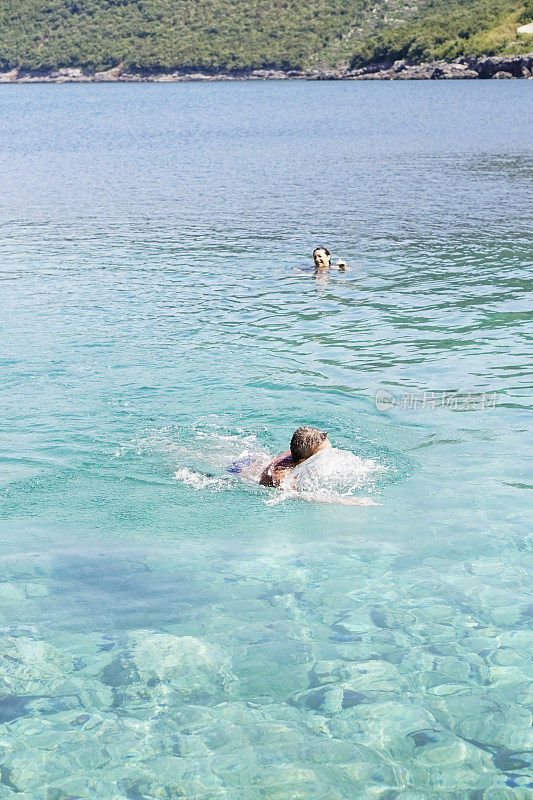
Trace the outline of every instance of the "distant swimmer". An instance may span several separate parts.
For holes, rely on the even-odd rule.
[[[270,462],[263,470],[259,479],[259,483],[264,486],[279,487],[297,466],[320,451],[332,447],[327,435],[324,431],[310,427],[304,426],[298,428],[291,437],[290,450],[283,452]]]
[[[304,273],[313,273],[318,284],[325,287],[329,282],[329,276],[332,270],[337,270],[344,273],[347,269],[346,262],[342,259],[338,259],[336,265],[332,266],[331,261],[331,253],[326,247],[321,246],[314,248],[313,255],[313,259],[314,263],[313,267],[309,266],[296,267],[294,271]]]
[[[322,246],[314,248],[313,254],[313,258],[315,266],[317,272],[322,272],[331,269],[331,256],[329,250]],[[334,268],[340,271],[346,271],[346,262],[340,258]]]

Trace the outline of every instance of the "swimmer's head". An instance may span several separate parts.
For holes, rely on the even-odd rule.
[[[293,434],[290,445],[291,457],[296,464],[306,460],[319,451],[332,446],[329,441],[325,432],[315,428],[305,426],[297,429]]]
[[[321,246],[315,248],[313,252],[313,257],[315,265],[318,269],[323,269],[329,267],[331,262],[331,258],[329,250],[326,248]]]

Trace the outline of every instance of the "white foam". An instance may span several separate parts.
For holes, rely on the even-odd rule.
[[[353,493],[360,490],[372,491],[375,486],[375,479],[385,468],[370,459],[362,459],[352,452],[335,448],[329,448],[316,454],[295,468],[281,487],[286,494],[296,494],[303,499],[327,503],[344,502],[350,497],[353,504],[372,504],[372,500],[367,497],[352,498]]]
[[[207,428],[209,429],[196,429],[195,438],[200,444],[203,460],[215,468],[226,469],[231,462],[244,458],[250,458],[255,461],[264,462],[273,458],[270,454],[258,445],[256,436],[242,431],[235,433]]]
[[[196,490],[202,490],[207,488],[217,490],[221,490],[227,488],[231,482],[227,476],[213,476],[200,472],[194,470],[187,467],[182,467],[174,473],[173,478],[178,481]]]

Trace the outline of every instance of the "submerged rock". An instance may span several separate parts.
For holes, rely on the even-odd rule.
[[[3,684],[8,687],[13,693],[23,695],[54,694],[61,690],[70,690],[63,685],[70,679],[73,671],[73,661],[47,642],[26,637],[12,637],[8,636],[0,639],[0,664]]]
[[[164,684],[174,691],[187,696],[204,693],[211,694],[215,691],[225,690],[234,677],[229,668],[229,660],[219,648],[192,636],[175,636],[170,634],[139,631],[131,636],[131,660],[142,682],[151,687],[159,683]]]
[[[22,602],[25,598],[25,594],[17,585],[11,582],[0,582],[0,601],[5,602]]]
[[[48,587],[43,584],[33,583],[28,583],[26,586],[26,594],[28,598],[40,598],[48,596],[49,592]]]

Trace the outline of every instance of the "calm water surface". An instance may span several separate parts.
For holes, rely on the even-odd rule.
[[[131,800],[255,800],[527,800],[532,797],[532,649],[530,407],[533,119],[530,81],[433,83],[301,83],[0,87],[0,359],[0,525],[0,798]],[[336,444],[376,463],[353,490],[379,505],[353,507],[299,501],[240,482],[224,470],[241,452],[278,453],[301,422],[325,427]],[[325,277],[297,271],[321,242],[348,261],[349,271]],[[391,392],[397,402],[384,412],[374,403],[377,391]],[[442,407],[442,392],[457,395]]]

